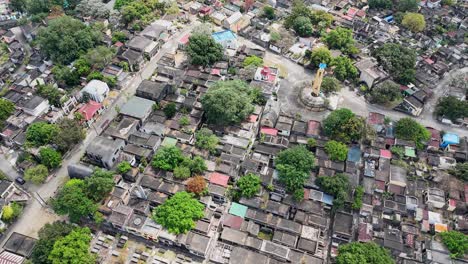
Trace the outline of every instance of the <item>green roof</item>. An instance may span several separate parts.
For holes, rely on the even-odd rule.
[[[405,156],[414,158],[416,157],[416,153],[415,149],[411,147],[405,146]]]
[[[230,214],[244,218],[246,214],[247,210],[247,207],[243,205],[233,202],[230,207],[229,212]]]
[[[167,147],[176,146],[177,142],[177,139],[172,138],[168,137],[165,137],[161,144],[162,147]]]

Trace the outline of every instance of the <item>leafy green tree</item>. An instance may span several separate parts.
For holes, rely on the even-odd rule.
[[[4,221],[9,222],[12,220],[13,220],[13,208],[9,205],[4,205],[2,208],[2,215],[1,219]]]
[[[453,175],[462,180],[466,182],[468,182],[468,162],[460,163],[460,162],[456,164],[455,168],[451,169],[449,172]]]
[[[45,122],[37,122],[32,124],[27,128],[26,133],[26,138],[28,142],[35,146],[42,146],[51,143],[55,138],[59,131],[57,125],[53,124],[49,124]]]
[[[62,157],[60,153],[57,151],[49,147],[43,147],[45,148],[41,148],[39,152],[40,158],[41,163],[50,169],[56,168],[60,166],[62,161]]]
[[[231,81],[219,81],[214,84],[208,89],[207,93],[203,96],[201,101],[208,123],[223,125],[236,124],[241,122],[247,118],[250,113],[254,110],[251,99],[248,93],[250,88],[245,82],[238,80],[233,80]]]
[[[48,171],[47,167],[41,164],[40,164],[36,166],[28,169],[25,171],[24,176],[25,180],[33,182],[35,184],[40,184],[44,182],[48,176]]]
[[[55,222],[46,224],[40,229],[38,233],[39,239],[38,239],[32,252],[31,259],[34,264],[49,264],[53,263],[47,258],[52,250],[56,240],[62,238],[70,233],[74,229],[73,225],[65,222],[57,221]]]
[[[195,146],[201,149],[203,149],[207,150],[211,153],[215,153],[216,149],[217,146],[219,142],[219,138],[215,135],[213,133],[210,129],[206,128],[201,128],[200,130],[195,133]]]
[[[396,81],[403,84],[407,84],[411,82],[414,82],[416,71],[415,72],[416,55],[415,51],[411,49],[395,43],[386,43],[372,53],[376,57],[379,63],[394,77]]]
[[[369,0],[369,8],[374,9],[392,9],[393,6],[393,2],[390,0]]]
[[[335,210],[343,207],[345,201],[349,190],[349,181],[346,175],[342,174],[337,174],[333,176],[319,176],[316,180],[316,184],[327,193],[333,195],[334,197],[333,203],[333,207]]]
[[[263,65],[263,59],[254,55],[250,56],[249,56],[244,59],[243,64],[244,67],[247,67],[251,65],[257,67],[259,67]]]
[[[166,117],[170,119],[170,118],[174,117],[177,111],[176,104],[172,102],[170,103],[169,103],[164,107],[163,112],[165,113]]]
[[[452,6],[456,4],[456,0],[442,0],[441,3],[442,6]]]
[[[51,205],[54,210],[58,215],[68,215],[71,222],[78,222],[82,217],[89,216],[93,215],[97,209],[97,205],[89,198],[87,196],[85,192],[86,190],[86,183],[82,180],[76,179],[72,179],[67,182],[58,193],[56,197],[52,199]]]
[[[182,116],[179,121],[179,125],[182,127],[189,125],[190,125],[190,119],[186,116]]]
[[[92,65],[93,68],[98,69],[102,69],[111,62],[116,53],[115,49],[104,46],[98,46],[96,47],[88,50],[86,54],[82,57],[89,63],[87,64]]]
[[[64,153],[75,146],[77,144],[81,142],[86,137],[85,131],[78,121],[73,119],[63,118],[57,122],[58,132],[54,138],[54,142],[62,153]]]
[[[359,186],[355,188],[354,196],[354,200],[352,206],[353,209],[357,210],[361,208],[363,203],[362,201],[364,193],[364,188],[361,186]]]
[[[26,10],[27,0],[10,0],[9,5],[12,10],[19,12],[25,12]]]
[[[190,63],[194,65],[209,66],[222,59],[223,55],[223,49],[222,45],[216,42],[210,35],[199,34],[195,34],[189,37],[189,42],[186,48],[186,51],[190,59]]]
[[[326,47],[321,47],[312,50],[310,58],[311,62],[311,65],[317,69],[320,63],[326,63],[328,66],[332,60],[332,58],[330,50]]]
[[[345,161],[347,157],[348,151],[348,147],[344,144],[340,142],[333,140],[329,140],[325,145],[325,151],[329,156],[331,160],[336,161]]]
[[[331,65],[334,66],[334,74],[337,79],[343,81],[347,79],[353,79],[357,77],[358,76],[358,72],[357,68],[353,65],[353,61],[348,57],[344,56],[339,56],[341,57],[337,57],[332,60]]]
[[[336,259],[336,263],[339,264],[394,264],[395,262],[390,255],[388,251],[384,248],[378,245],[373,242],[364,243],[358,242],[353,242],[341,245],[338,249],[338,255]]]
[[[313,33],[313,27],[311,22],[309,18],[308,17],[300,16],[296,18],[293,23],[293,28],[294,30],[299,36],[304,37],[308,37],[312,35]]]
[[[69,86],[69,87],[77,85],[80,83],[80,76],[77,71],[75,71],[70,68],[65,66],[57,65],[52,68],[52,72],[56,81],[58,82],[59,86]]]
[[[310,172],[314,165],[314,155],[303,146],[297,146],[282,151],[278,154],[275,160],[276,168],[279,173],[279,178],[282,183],[285,184],[286,188],[289,192],[293,193],[297,190],[303,188],[303,184],[310,176]]]
[[[438,100],[435,111],[436,115],[442,117],[447,118],[454,122],[461,118],[468,117],[468,101],[463,101],[453,96],[447,96],[445,97],[440,97]]]
[[[358,141],[361,137],[364,126],[363,120],[359,117],[354,114],[351,110],[345,108],[341,108],[330,113],[327,117],[322,123],[324,132],[329,138],[345,143],[349,143],[353,141]]]
[[[257,87],[253,87],[249,92],[248,94],[252,101],[252,103],[259,105],[265,105],[266,103],[266,99],[264,95],[263,94],[261,89]]]
[[[448,249],[452,258],[458,258],[463,259],[466,253],[467,255],[468,251],[468,236],[460,232],[456,231],[452,230],[454,231],[443,232],[439,234],[442,239],[442,241]]]
[[[96,261],[96,256],[90,253],[89,247],[92,238],[89,228],[85,227],[86,228],[77,228],[73,230],[67,235],[63,237],[56,240],[50,253],[48,257],[52,264],[73,264],[77,263],[86,264],[94,264]]]
[[[161,170],[171,171],[173,170],[183,162],[185,158],[184,157],[181,150],[178,148],[174,146],[169,146],[171,147],[164,147],[160,148],[153,158],[152,165],[154,168],[163,169]]]
[[[418,11],[418,8],[420,0],[400,0],[397,5],[397,9],[402,12],[414,12]]]
[[[251,173],[248,174],[243,176],[236,182],[236,184],[239,189],[241,196],[248,198],[252,198],[254,196],[260,191],[261,185],[261,180],[259,176]]]
[[[270,42],[275,43],[279,42],[282,38],[282,37],[278,32],[274,31],[273,30],[270,34]]]
[[[131,170],[132,168],[132,167],[128,161],[124,161],[120,162],[117,166],[117,170],[120,174],[124,174]]]
[[[431,135],[429,131],[423,126],[418,123],[418,122],[411,118],[403,118],[396,122],[395,127],[395,134],[398,139],[409,140],[415,142],[418,149],[422,149],[425,142],[429,140]]]
[[[102,40],[102,34],[92,29],[91,27],[87,26],[80,21],[67,16],[62,16],[50,21],[48,27],[39,30],[36,40],[42,52],[43,52],[54,61],[60,64],[68,64],[77,58],[82,53],[93,47]]]
[[[284,26],[287,28],[292,28],[294,25],[294,21],[299,17],[305,17],[309,18],[310,17],[312,13],[310,9],[305,5],[303,1],[294,1],[293,4],[290,15],[286,18],[284,22]]]
[[[353,38],[353,34],[352,30],[340,27],[336,28],[336,29],[332,30],[322,38],[329,48],[334,49],[338,49],[345,53],[350,54],[357,53],[354,44],[355,42]]]
[[[127,5],[133,1],[135,0],[116,0],[114,3],[114,9],[120,10],[122,7]]]
[[[101,200],[107,196],[112,190],[115,184],[114,181],[114,172],[97,168],[90,177],[87,177],[84,181],[83,191],[89,199],[96,202]]]
[[[155,208],[153,212],[153,219],[167,229],[172,233],[177,234],[185,233],[194,228],[196,223],[194,222],[204,217],[204,206],[199,202],[190,194],[186,192],[178,192],[170,198],[163,204]]]
[[[405,151],[405,149],[403,147],[399,146],[392,146],[390,150],[391,150],[391,153],[397,155],[400,159],[404,157]]]
[[[59,91],[60,90],[52,85],[49,84],[45,85],[39,85],[37,89],[37,94],[47,99],[48,99],[49,103],[56,107],[61,107],[61,105],[62,105],[60,100],[63,95],[61,95],[63,94]]]
[[[401,100],[403,96],[402,95],[399,85],[393,82],[389,81],[386,81],[371,90],[369,99],[372,103],[384,105],[388,105],[396,101],[397,101]]]
[[[112,37],[112,43],[116,44],[114,43],[118,42],[122,42],[122,43],[126,41],[127,37],[125,33],[121,31],[115,31],[117,32],[113,32]]]
[[[191,175],[190,168],[185,166],[178,166],[174,168],[174,177],[180,179],[188,179]]]
[[[424,30],[426,25],[425,19],[423,15],[418,13],[412,13],[410,12],[405,14],[402,21],[402,25],[407,28],[413,32],[420,32]]]
[[[299,189],[295,191],[294,190],[293,196],[293,200],[297,202],[299,202],[303,200],[304,199],[304,195],[305,195],[304,189]]]
[[[331,25],[334,19],[333,15],[324,11],[318,10],[319,11],[314,11],[311,13],[309,17],[311,21],[312,25],[316,26],[316,28],[320,31],[322,31],[327,28]]]
[[[13,113],[15,109],[15,105],[10,101],[2,98],[0,98],[0,123],[2,123]]]
[[[92,65],[82,56],[73,63],[74,71],[77,75],[82,76],[87,76],[91,71],[91,67]]]
[[[335,92],[339,92],[341,89],[341,85],[339,81],[336,78],[327,76],[323,78],[323,79],[321,87],[321,91],[326,94],[331,94]]]
[[[275,9],[273,7],[269,6],[265,6],[264,5],[263,10],[262,16],[268,18],[270,20],[271,20],[275,19],[276,15],[275,13]]]
[[[192,175],[197,174],[199,174],[207,170],[207,167],[204,159],[200,156],[196,156],[191,160],[189,162],[189,166],[188,166]]]

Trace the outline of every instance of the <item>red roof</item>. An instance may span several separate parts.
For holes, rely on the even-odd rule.
[[[179,43],[182,44],[187,44],[189,40],[190,34],[187,34],[185,35],[180,39]]]
[[[382,114],[374,112],[370,112],[368,118],[368,123],[371,124],[383,124],[384,122],[385,116]]]
[[[438,140],[440,140],[441,136],[440,135],[440,131],[431,127],[426,127],[429,131],[431,134],[431,139]]]
[[[430,64],[430,65],[434,63],[434,61],[432,59],[428,58],[427,57],[424,61],[429,64]]]
[[[89,102],[81,107],[78,111],[78,112],[82,114],[85,120],[88,121],[92,119],[97,112],[98,110],[102,108],[102,104],[94,101],[89,101]]]
[[[212,69],[211,72],[212,75],[216,75],[220,76],[221,74],[221,70],[219,69]]]
[[[366,12],[364,10],[360,10],[355,14],[360,17],[365,17],[366,16]]]
[[[352,17],[359,11],[355,8],[351,8],[347,11],[347,15],[351,17]]]
[[[223,225],[231,228],[239,230],[241,228],[243,221],[244,221],[242,217],[229,214],[227,214],[226,216],[225,214],[223,221]]]
[[[391,159],[392,157],[392,155],[391,151],[385,149],[381,149],[380,152],[380,157],[387,158],[387,159]]]
[[[253,114],[249,116],[249,122],[251,122],[252,123],[257,121],[258,117],[258,116]]]
[[[124,44],[121,42],[119,41],[115,43],[114,46],[118,47],[122,47]]]
[[[370,228],[369,228],[367,223],[360,223],[359,226],[358,240],[361,242],[368,242],[372,240],[372,236],[370,233]]]
[[[262,127],[260,132],[263,134],[274,136],[277,136],[278,132],[278,130],[274,128],[264,127]]]
[[[311,120],[309,120],[308,123],[307,130],[307,134],[308,136],[315,135],[319,135],[320,123],[319,121]]]
[[[414,247],[414,235],[412,234],[407,234],[406,239],[406,245],[407,245],[412,248]]]
[[[211,174],[210,179],[210,183],[216,184],[221,186],[226,187],[228,186],[229,176],[227,175],[215,172]]]

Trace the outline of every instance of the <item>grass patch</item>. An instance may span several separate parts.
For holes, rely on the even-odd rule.
[[[259,230],[258,237],[259,238],[264,240],[268,240],[271,241],[273,236],[273,234],[260,231]]]

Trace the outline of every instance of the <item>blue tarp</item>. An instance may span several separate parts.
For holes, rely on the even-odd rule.
[[[361,158],[361,149],[360,151],[359,147],[353,146],[348,152],[347,161],[353,162],[356,163],[360,162]]]
[[[330,194],[323,193],[322,202],[328,205],[333,205],[333,196],[329,195]]]
[[[447,147],[449,145],[454,145],[459,144],[459,136],[455,134],[451,133],[445,133],[443,137],[443,142],[441,144],[442,147]]]

